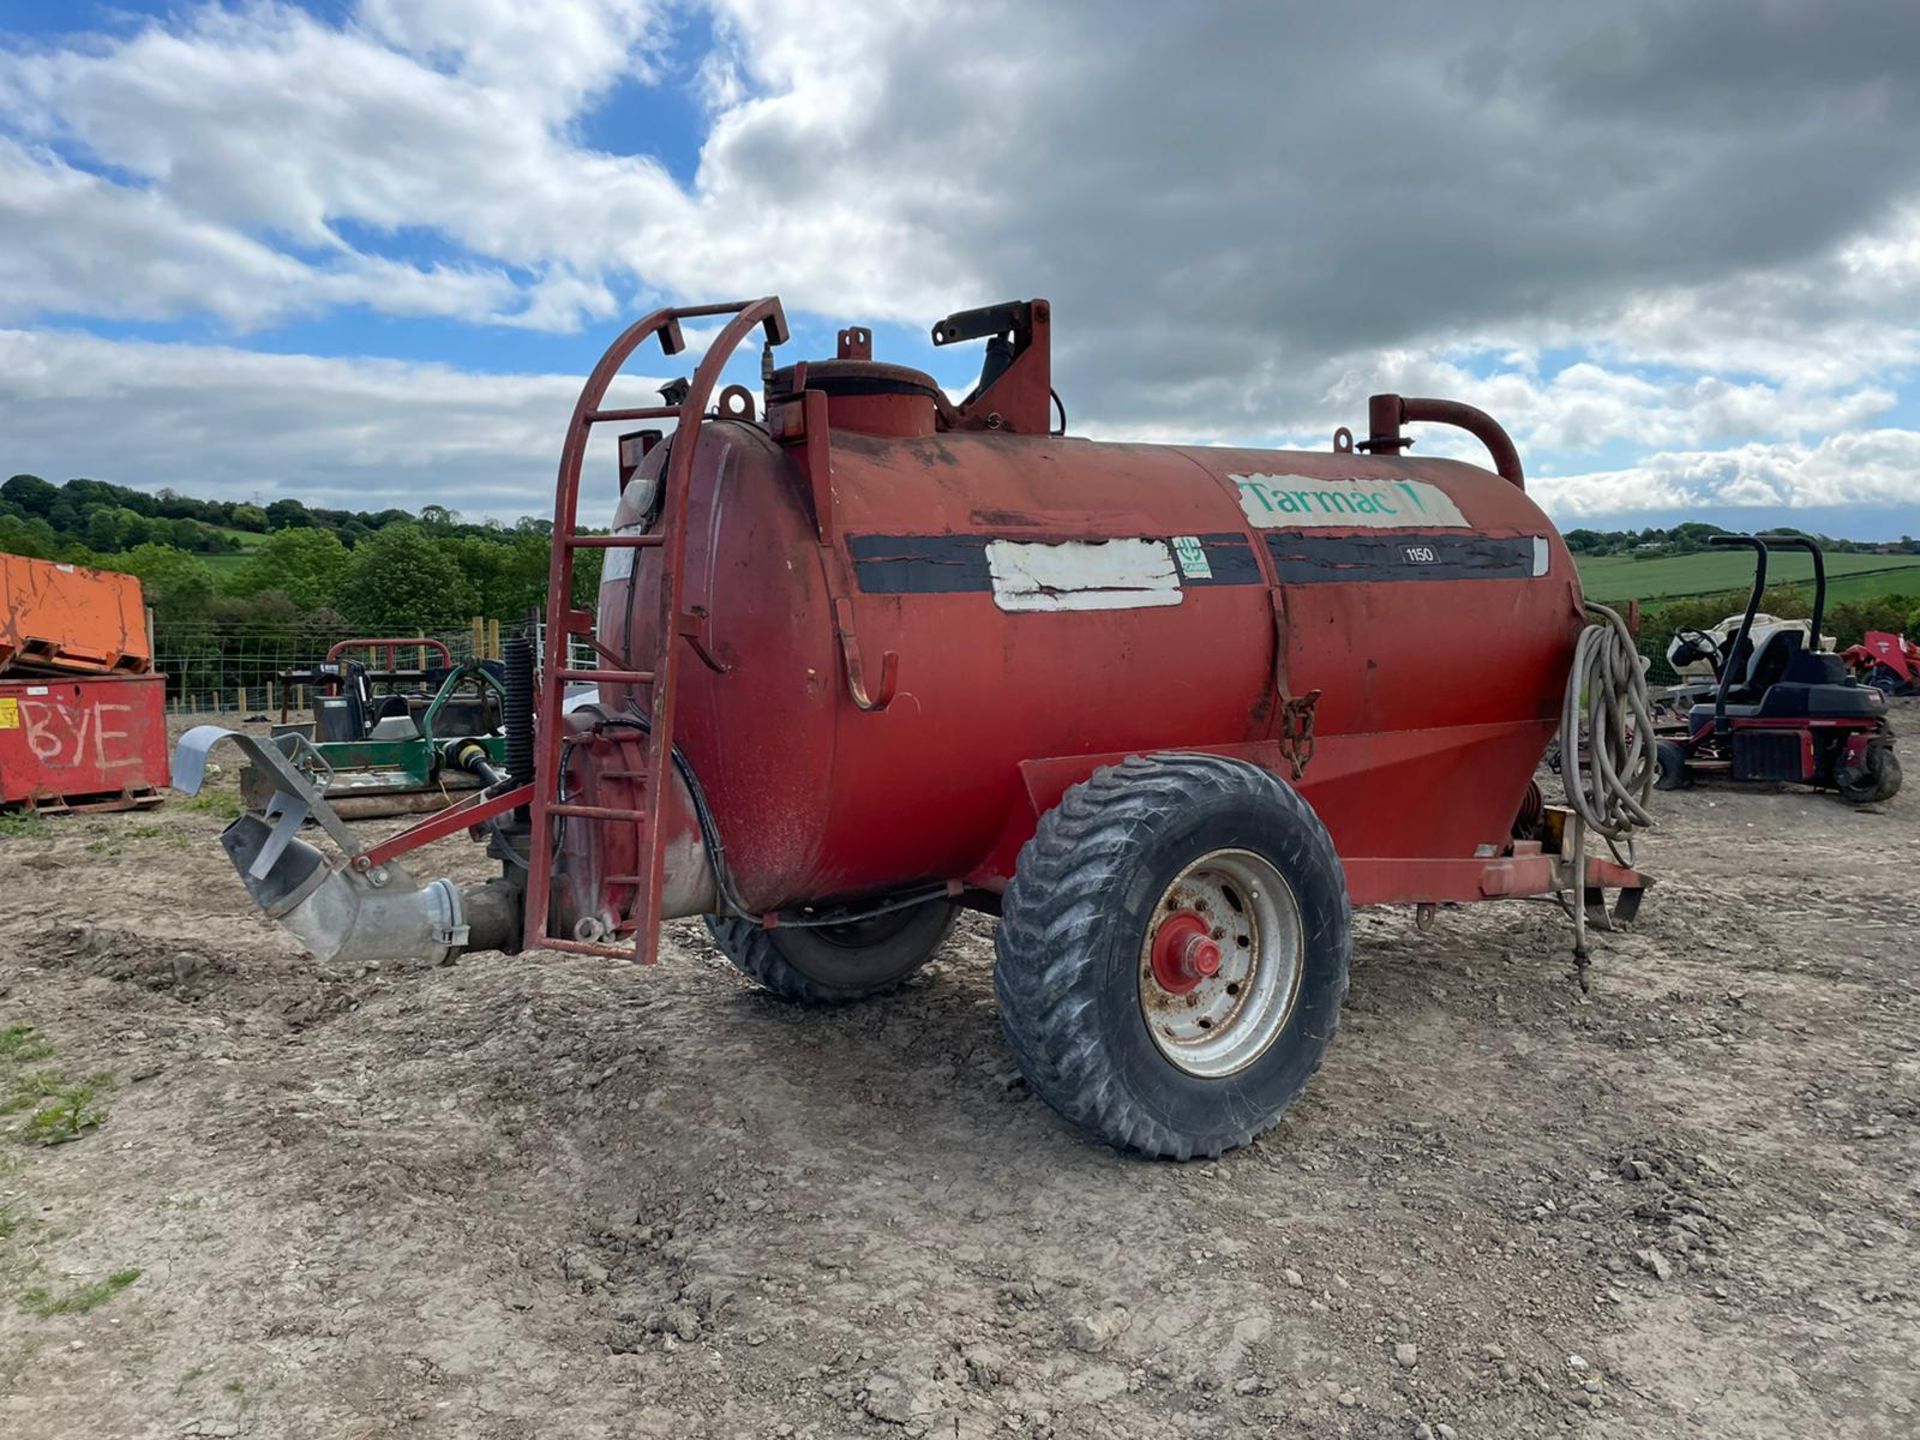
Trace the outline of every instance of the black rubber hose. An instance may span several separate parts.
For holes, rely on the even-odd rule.
[[[505,704],[506,762],[508,774],[515,786],[532,783],[535,771],[534,692],[534,646],[531,637],[514,637],[508,644],[505,659]]]
[[[466,738],[452,745],[447,752],[452,764],[480,779],[488,789],[505,784],[508,777],[494,765],[486,748],[478,739]]]

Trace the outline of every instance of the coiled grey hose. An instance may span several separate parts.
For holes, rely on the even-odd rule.
[[[1562,773],[1569,803],[1588,828],[1612,840],[1626,838],[1634,828],[1653,825],[1653,818],[1646,808],[1655,778],[1653,723],[1643,661],[1621,615],[1607,607],[1587,601],[1588,623],[1577,644],[1562,711]],[[1583,706],[1586,740],[1584,755],[1581,745]]]
[[[1589,829],[1610,841],[1631,840],[1632,831],[1655,823],[1647,808],[1655,778],[1655,740],[1644,663],[1623,618],[1610,608],[1587,601],[1588,624],[1579,638],[1566,688],[1561,725],[1561,771],[1568,802],[1576,817],[1572,842],[1574,886],[1575,957],[1585,986],[1585,848]],[[1585,716],[1585,746],[1581,740]]]

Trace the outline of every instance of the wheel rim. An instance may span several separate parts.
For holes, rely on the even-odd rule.
[[[1240,1071],[1264,1054],[1285,1027],[1297,1001],[1304,964],[1304,934],[1297,901],[1289,884],[1270,862],[1249,850],[1223,849],[1204,855],[1184,868],[1160,896],[1139,953],[1139,1001],[1149,1034],[1162,1055],[1181,1071],[1200,1078],[1219,1078]]]

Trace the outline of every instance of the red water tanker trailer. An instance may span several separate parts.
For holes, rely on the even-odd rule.
[[[1525,488],[1512,443],[1481,411],[1446,402],[1375,396],[1365,441],[1340,431],[1329,453],[1099,443],[1060,434],[1049,373],[1050,306],[1039,300],[964,312],[934,327],[934,344],[988,341],[980,384],[957,405],[925,373],[873,360],[868,330],[842,330],[836,358],[774,367],[786,321],[771,301],[659,311],[620,336],[584,386],[561,456],[545,657],[509,656],[507,766],[453,741],[447,757],[483,778],[475,797],[380,844],[357,837],[305,783],[297,754],[235,736],[279,781],[274,803],[233,823],[223,841],[255,898],[323,956],[370,958],[547,949],[654,960],[662,919],[702,915],[733,964],[779,996],[801,1002],[853,1001],[892,988],[937,952],[963,906],[998,914],[996,985],[1008,1044],[1037,1095],[1101,1139],[1156,1155],[1216,1154],[1271,1125],[1322,1059],[1347,986],[1352,907],[1568,893],[1581,914],[1613,887],[1630,915],[1645,881],[1630,866],[1581,854],[1587,823],[1613,837],[1642,822],[1651,762],[1617,717],[1640,675],[1623,628],[1591,629],[1569,552]],[[1574,672],[1603,735],[1597,778],[1576,777],[1578,816],[1543,809],[1532,780]],[[607,407],[608,384],[642,342],[680,352],[682,320],[720,316],[726,323],[694,375],[653,408]],[[394,862],[411,849],[463,829],[488,842],[504,873],[482,887],[415,881]],[[595,424],[625,425],[612,533],[583,534],[575,520],[586,437]],[[1461,424],[1488,444],[1496,469],[1402,454],[1415,421]],[[729,354],[762,330],[764,399],[718,381]],[[605,551],[597,617],[571,606],[574,556]],[[190,789],[219,730],[182,741],[178,782]],[[312,818],[344,853],[334,860],[295,833]],[[596,682],[598,704],[563,712],[566,685]]]

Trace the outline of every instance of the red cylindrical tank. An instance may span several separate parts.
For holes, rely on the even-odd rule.
[[[1312,757],[1295,784],[1330,830],[1356,902],[1446,897],[1420,876],[1421,862],[1468,859],[1504,841],[1550,736],[1582,615],[1574,565],[1549,520],[1516,484],[1470,464],[1392,456],[1118,444],[990,430],[931,433],[936,400],[886,365],[863,387],[857,362],[840,361],[831,376],[831,539],[824,544],[804,469],[766,427],[745,420],[709,419],[694,462],[683,608],[707,662],[682,660],[675,739],[704,789],[738,896],[752,910],[892,892],[928,880],[1001,891],[1038,815],[1103,760],[1168,748],[1279,755],[1287,702],[1314,693]],[[604,572],[597,634],[614,655],[652,655],[659,551],[613,551]],[[870,676],[896,655],[895,691],[883,709],[851,701],[841,633],[851,633]],[[618,507],[617,531],[643,530],[667,446],[656,447]],[[645,694],[604,686],[613,712]]]
[[[358,846],[278,750],[235,736],[276,777],[284,824],[244,816],[223,840],[252,892],[324,955],[447,955],[495,945],[655,957],[661,918],[700,913],[732,965],[773,993],[800,1003],[841,1003],[886,993],[941,949],[961,904],[998,912],[993,983],[1011,1054],[1037,1095],[1091,1135],[1150,1155],[1215,1155],[1268,1127],[1321,1063],[1347,987],[1352,905],[1569,894],[1583,916],[1610,884],[1630,920],[1645,877],[1585,852],[1586,825],[1610,837],[1638,816],[1653,779],[1630,635],[1609,611],[1589,634],[1571,556],[1525,490],[1517,452],[1492,418],[1452,401],[1374,396],[1368,438],[1321,454],[1098,443],[1052,434],[1048,304],[1038,299],[955,313],[934,326],[933,342],[987,341],[980,385],[957,405],[921,373],[872,362],[867,331],[843,330],[837,359],[769,372],[764,419],[740,386],[714,393],[729,352],[757,327],[771,348],[788,338],[777,300],[657,311],[616,339],[584,385],[561,457],[540,702],[515,711],[514,769],[470,802],[374,845]],[[1529,787],[1555,729],[1577,652],[1593,681],[1592,747],[1619,780],[1604,798],[1580,783],[1580,749],[1570,752],[1572,810],[1548,811]],[[679,351],[682,320],[731,315],[689,383],[667,387],[665,405],[603,409],[609,381],[643,339]],[[591,425],[672,418],[678,429],[622,437],[622,495],[612,535],[577,530],[580,464]],[[504,872],[484,887],[415,883],[393,860],[458,828],[484,833]],[[1403,456],[1405,422],[1454,423],[1486,441],[1499,471]],[[570,604],[576,554],[604,553],[598,622]],[[350,854],[332,873],[290,827],[310,810]],[[182,740],[191,787],[220,731],[203,727]],[[600,687],[592,704],[564,700],[576,679]]]

